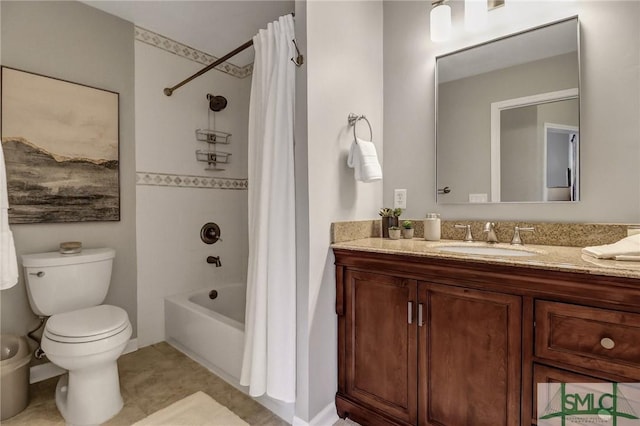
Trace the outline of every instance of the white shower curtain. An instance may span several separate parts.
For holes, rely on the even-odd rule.
[[[296,360],[296,315],[295,220],[293,133],[294,123],[295,65],[290,58],[294,57],[294,23],[291,15],[287,15],[272,23],[253,38],[255,54],[250,103],[248,141],[248,186],[249,250],[247,286],[247,306],[245,326],[245,344],[240,384],[249,387],[250,396],[266,395],[287,402],[295,402]]]

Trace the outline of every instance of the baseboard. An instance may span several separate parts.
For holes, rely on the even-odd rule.
[[[59,367],[55,365],[50,362],[45,363],[41,364],[30,367],[30,384],[40,382],[66,373],[66,370]]]
[[[295,416],[293,419],[292,426],[321,426],[332,425],[339,420],[336,409],[335,403],[333,401],[328,405],[321,411],[312,419],[308,423],[305,421]]]
[[[40,382],[66,373],[66,370],[59,367],[50,362],[44,363],[30,367],[30,384]],[[123,352],[123,355],[129,353],[136,351],[138,347],[137,337],[129,340]]]

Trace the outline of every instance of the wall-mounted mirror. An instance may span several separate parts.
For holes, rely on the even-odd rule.
[[[438,203],[532,202],[578,201],[580,187],[579,70],[579,25],[576,17],[441,56],[436,59],[436,176]]]

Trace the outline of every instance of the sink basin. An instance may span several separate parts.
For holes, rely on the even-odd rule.
[[[448,246],[438,247],[437,249],[441,251],[453,253],[477,255],[490,256],[501,256],[520,257],[533,256],[538,253],[520,248],[498,247],[490,246],[452,245]]]

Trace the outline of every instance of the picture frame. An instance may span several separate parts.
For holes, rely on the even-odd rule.
[[[103,221],[120,221],[119,148],[119,93],[12,68],[1,66],[1,81],[0,132],[6,167],[9,205],[9,224]]]

